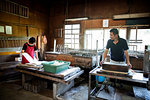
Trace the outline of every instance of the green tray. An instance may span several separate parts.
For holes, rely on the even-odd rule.
[[[42,64],[44,68],[44,70],[45,72],[58,73],[67,69],[68,69],[68,68],[70,64],[70,62],[58,60],[53,60],[55,61],[46,62],[42,63]],[[62,63],[64,64],[58,65],[53,65],[55,62],[56,61],[60,63],[64,62]]]

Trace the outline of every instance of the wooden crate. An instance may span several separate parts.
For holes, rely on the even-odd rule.
[[[116,64],[108,62],[106,62],[102,64],[102,68],[105,70],[116,71],[124,72],[128,72],[129,66],[126,64]]]

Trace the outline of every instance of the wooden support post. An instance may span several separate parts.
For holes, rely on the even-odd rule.
[[[26,74],[22,73],[22,86],[24,86],[25,80],[25,75]]]

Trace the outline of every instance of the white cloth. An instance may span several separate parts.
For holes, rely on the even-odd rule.
[[[115,61],[110,59],[111,64],[112,63],[121,64],[125,64],[125,61],[121,62]]]

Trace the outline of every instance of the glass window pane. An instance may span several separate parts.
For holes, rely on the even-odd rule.
[[[139,45],[138,43],[137,48],[138,46],[137,50],[139,51],[143,51],[144,52],[145,45],[150,45],[150,29],[138,29],[137,39],[140,40],[142,40],[142,43]]]
[[[79,39],[75,39],[75,43],[79,43]]]
[[[136,38],[136,29],[131,29],[130,36],[130,40],[135,40]]]
[[[126,29],[119,29],[119,36],[122,38],[126,39]]]
[[[85,37],[87,37],[86,41],[86,45],[87,49],[92,49],[92,35],[88,35]]]
[[[92,30],[86,30],[85,33],[88,34],[92,34]]]
[[[65,39],[65,43],[71,43],[71,39]]]
[[[85,34],[84,38],[85,36],[84,42],[85,40],[84,45],[84,49],[90,49],[90,45],[91,45],[89,41],[91,41],[91,37],[88,33],[90,32],[87,30],[86,29]]]
[[[72,35],[65,35],[65,38],[71,38]]]
[[[102,29],[100,30],[93,30],[92,37],[92,50],[96,50],[96,41],[98,40],[99,41],[98,46],[98,47],[102,47],[100,46],[104,47],[103,46],[103,42],[100,41],[103,41],[103,30]],[[101,49],[102,49],[102,48],[98,48]]]
[[[65,29],[71,29],[71,25],[65,25]]]
[[[75,44],[75,49],[79,49],[79,44]]]
[[[71,48],[71,44],[65,44],[69,47],[67,48]]]
[[[142,31],[144,32],[141,32],[142,36],[142,39],[143,43],[142,41],[143,45],[150,45],[150,29],[143,29]],[[142,35],[142,33],[143,33],[143,34]]]
[[[64,48],[68,48],[68,44],[66,44],[65,43]]]
[[[71,34],[71,30],[65,30],[65,34]]]
[[[72,39],[74,39],[74,35],[72,35]]]
[[[72,48],[76,48],[74,46],[76,45],[72,44]]]
[[[146,35],[145,32],[146,34],[146,29],[138,29],[137,36],[137,40],[141,40],[145,37],[146,38],[145,36],[143,38],[143,35]]]
[[[75,34],[79,34],[80,30],[73,30],[72,33]]]
[[[76,43],[75,42],[74,38],[73,40],[72,38],[72,44]]]
[[[74,24],[73,27],[73,29],[79,29],[80,28],[80,24]]]
[[[79,38],[79,35],[75,35],[75,38]]]
[[[104,47],[106,47],[107,43],[107,42],[110,38],[110,29],[105,29],[104,32]],[[102,48],[102,47],[101,46],[101,48]]]

